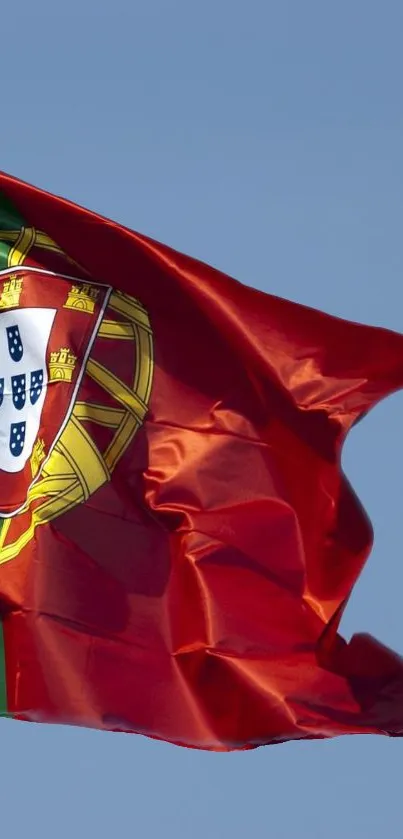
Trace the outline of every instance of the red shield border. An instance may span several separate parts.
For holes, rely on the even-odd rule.
[[[40,477],[41,471],[70,417],[87,362],[111,293],[111,287],[84,281],[31,267],[17,267],[0,272],[0,329],[2,312],[24,309],[47,308],[56,310],[55,316],[46,351],[46,363],[48,374],[48,382],[39,427],[31,457],[20,472],[12,473],[0,469],[0,516],[4,518],[15,516],[23,510],[30,489]]]

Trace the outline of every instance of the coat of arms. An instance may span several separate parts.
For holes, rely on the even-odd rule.
[[[151,390],[153,362],[151,329],[146,311],[137,300],[108,287],[78,280],[31,267],[18,266],[0,273],[0,515],[2,522],[0,537],[0,563],[14,558],[33,536],[37,526],[50,521],[85,500],[107,481],[144,419]],[[129,354],[115,351],[117,343],[129,349]],[[129,381],[123,372],[129,368],[133,371]],[[120,371],[119,362],[124,356],[124,363]]]

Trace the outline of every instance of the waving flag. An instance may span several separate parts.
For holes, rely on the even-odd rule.
[[[400,658],[367,636],[357,636],[347,645],[337,632],[342,611],[371,547],[371,528],[339,465],[347,430],[380,399],[403,385],[403,337],[388,331],[349,323],[248,288],[200,263],[77,206],[2,174],[0,180],[0,599],[4,668],[0,678],[1,711],[19,719],[73,724],[140,733],[199,748],[238,749],[285,740],[364,732],[401,734],[403,730],[403,666]]]

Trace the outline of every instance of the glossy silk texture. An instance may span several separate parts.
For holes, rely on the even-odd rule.
[[[142,733],[185,745],[210,749],[233,749],[292,739],[364,732],[399,734],[403,728],[403,667],[400,659],[367,636],[356,636],[348,646],[336,632],[341,612],[371,547],[371,528],[340,468],[341,446],[349,429],[374,403],[403,384],[403,337],[388,331],[352,324],[253,290],[200,263],[78,207],[3,175],[0,188],[30,227],[45,232],[76,263],[65,261],[64,272],[110,285],[138,299],[149,313],[154,345],[154,377],[148,411],[144,423],[108,481],[85,502],[41,528],[16,558],[0,566],[0,580],[9,712],[23,719],[77,724]],[[26,262],[53,270],[53,254],[39,252]]]

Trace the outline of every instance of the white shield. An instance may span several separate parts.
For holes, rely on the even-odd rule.
[[[56,312],[56,309],[32,308],[25,308],[0,313],[0,469],[10,473],[15,473],[21,471],[30,457],[39,431],[41,416],[46,394],[48,379],[46,359],[47,347]]]

